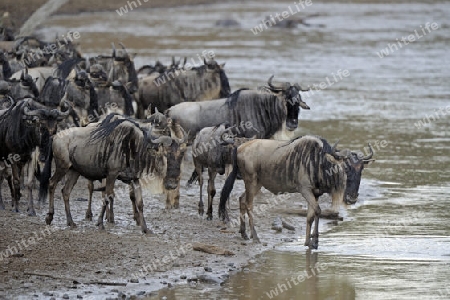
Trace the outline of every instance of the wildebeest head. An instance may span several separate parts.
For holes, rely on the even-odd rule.
[[[347,204],[353,204],[357,201],[359,194],[359,190],[363,168],[364,169],[364,164],[368,164],[373,161],[372,157],[374,153],[372,147],[369,142],[370,155],[365,156],[360,152],[354,152],[347,149],[345,150],[335,152],[337,156],[344,159],[344,163],[345,171],[347,176],[346,189],[344,197],[344,202]]]
[[[147,110],[147,115],[148,113],[147,120],[147,121],[151,123],[157,130],[164,130],[166,129],[168,125],[168,121],[166,116],[158,111],[158,110],[155,106],[155,113],[151,114],[150,113],[151,109],[150,105],[149,108]]]
[[[133,59],[134,55],[129,55],[125,47],[122,43],[118,44],[123,48],[116,51],[114,44],[112,44],[113,51],[112,55],[113,59],[117,65],[121,68],[120,73],[125,74],[124,78],[110,78],[110,80],[121,80],[122,82],[126,82],[126,86],[130,94],[135,93],[138,89],[138,78]]]
[[[224,69],[225,63],[221,64],[219,64],[214,60],[206,61],[206,59],[204,59],[204,63],[208,70],[211,70],[218,73],[220,77],[220,80],[221,88],[219,97],[222,98],[229,97],[231,92],[231,90],[228,79],[225,73]]]
[[[281,94],[284,98],[286,102],[287,113],[286,124],[286,128],[291,131],[295,130],[298,126],[298,118],[300,110],[300,107],[304,109],[311,109],[301,98],[300,91],[308,91],[302,89],[298,83],[296,83],[293,85],[287,82],[280,86],[275,86],[271,83],[274,76],[273,74],[268,81],[268,89],[272,92],[277,94]]]
[[[22,109],[23,115],[23,119],[32,124],[37,124],[43,129],[48,131],[51,136],[56,133],[58,123],[68,117],[70,111],[68,103],[64,103],[65,110],[63,111],[56,109],[50,109],[37,102],[36,102],[31,99],[26,99]]]
[[[188,135],[182,127],[174,120],[170,120],[169,125],[171,132],[172,143],[164,149],[166,155],[167,161],[167,170],[166,175],[164,179],[164,187],[168,190],[173,190],[179,187],[181,172],[181,166],[183,158],[187,148]]]

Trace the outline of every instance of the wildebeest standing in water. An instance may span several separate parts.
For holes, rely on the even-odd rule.
[[[17,213],[19,208],[20,188],[20,173],[21,167],[33,158],[32,154],[35,149],[41,145],[41,128],[47,130],[52,136],[56,131],[57,123],[63,120],[68,116],[69,110],[63,112],[56,109],[50,109],[30,99],[25,99],[19,101],[0,116],[0,157],[5,158],[12,156],[19,156],[19,160],[11,164],[11,169],[13,182],[12,189],[14,209]],[[33,204],[31,181],[28,181],[29,198],[28,211],[29,215],[35,215]]]
[[[181,69],[168,70],[163,73],[155,73],[140,79],[139,88],[137,95],[138,113],[138,118],[144,118],[144,109],[151,105],[153,114],[155,108],[163,112],[170,107],[182,102],[188,102],[209,100],[228,97],[230,93],[230,88],[228,80],[222,65],[213,60],[208,61],[204,60],[204,65],[187,70]]]
[[[259,140],[251,141],[240,146],[235,152],[233,169],[226,181],[222,190],[220,202],[219,215],[225,219],[229,219],[225,207],[239,171],[245,183],[245,193],[239,197],[240,207],[240,232],[243,239],[248,239],[245,226],[245,214],[249,215],[249,224],[251,232],[251,236],[255,242],[260,242],[254,226],[253,199],[263,186],[274,194],[285,193],[301,193],[308,203],[308,207],[305,245],[317,250],[319,234],[318,230],[319,218],[321,211],[317,200],[324,192],[332,195],[333,208],[344,202],[349,203],[354,203],[358,196],[359,185],[361,178],[361,169],[346,161],[351,158],[351,151],[347,150],[337,151],[335,144],[332,148],[325,139],[312,136],[305,136],[291,141]],[[311,240],[311,227],[314,221],[314,229]],[[350,178],[352,184],[347,184]]]
[[[187,102],[176,105],[167,110],[166,115],[171,118],[178,120],[183,128],[190,133],[189,140],[193,140],[197,132],[206,127],[212,127],[222,123],[226,123],[237,126],[238,131],[236,133],[238,137],[244,137],[269,138],[277,132],[282,129],[284,124],[288,130],[294,131],[298,126],[298,120],[300,108],[309,109],[309,107],[301,98],[299,93],[302,89],[297,83],[293,85],[287,83],[279,87],[272,85],[272,76],[268,82],[268,86],[260,90],[253,90],[241,89],[236,91],[227,98],[198,102]]]
[[[72,128],[64,134],[55,136],[42,176],[40,190],[40,199],[46,199],[47,192],[50,193],[49,212],[46,218],[46,224],[51,224],[54,212],[54,195],[57,183],[67,174],[66,182],[62,191],[65,207],[68,226],[75,227],[70,211],[69,200],[70,194],[80,175],[90,180],[99,180],[106,179],[105,196],[101,214],[98,219],[98,226],[103,229],[103,219],[106,207],[110,201],[110,222],[114,222],[113,202],[114,198],[114,182],[118,179],[131,185],[134,197],[130,200],[137,202],[132,206],[135,211],[135,219],[144,233],[150,232],[145,222],[143,212],[143,203],[140,179],[148,176],[155,175],[163,177],[164,188],[172,190],[177,188],[179,180],[179,161],[169,156],[165,160],[158,150],[161,144],[167,148],[177,148],[180,141],[166,136],[154,138],[151,133],[151,129],[144,128],[135,121],[111,114],[96,126],[91,126],[80,128]],[[50,180],[51,164],[54,157],[56,168],[55,172]]]
[[[212,221],[212,207],[213,199],[216,193],[215,184],[215,178],[217,174],[223,175],[227,166],[232,164],[232,152],[234,148],[245,142],[251,140],[247,138],[241,138],[235,137],[233,131],[234,127],[231,127],[226,124],[221,124],[214,127],[207,127],[202,129],[197,135],[192,145],[192,153],[195,169],[191,177],[188,181],[188,186],[198,179],[200,187],[200,200],[198,206],[198,211],[200,215],[204,215],[203,192],[203,170],[208,168],[208,188],[207,186],[208,202],[207,219]]]

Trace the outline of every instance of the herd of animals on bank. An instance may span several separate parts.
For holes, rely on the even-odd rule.
[[[341,203],[352,204],[356,202],[364,165],[372,161],[373,151],[370,145],[370,155],[346,149],[339,149],[320,136],[308,135],[285,141],[270,139],[277,131],[297,129],[300,110],[310,108],[302,99],[300,92],[304,91],[298,83],[273,84],[273,76],[262,86],[232,92],[223,66],[212,60],[204,60],[204,64],[187,70],[184,64],[172,58],[172,65],[164,65],[158,61],[153,65],[145,65],[136,71],[133,57],[122,43],[118,49],[112,44],[112,54],[88,58],[83,56],[69,40],[55,51],[41,55],[38,60],[23,62],[24,57],[45,47],[46,43],[33,37],[22,37],[15,40],[9,50],[0,50],[0,186],[6,179],[11,193],[13,211],[18,212],[22,185],[27,191],[29,215],[34,215],[33,186],[39,181],[38,207],[42,206],[49,196],[49,209],[45,221],[50,226],[54,213],[55,188],[60,181],[65,178],[62,193],[68,226],[76,226],[71,215],[69,201],[71,192],[81,175],[88,180],[89,200],[85,218],[92,220],[91,201],[95,189],[103,192],[103,205],[96,224],[102,229],[105,216],[108,222],[114,223],[114,183],[119,180],[129,185],[129,193],[136,223],[144,233],[151,232],[144,219],[142,190],[146,179],[151,177],[153,193],[159,188],[166,194],[166,209],[179,208],[181,164],[187,148],[191,145],[195,169],[188,183],[199,181],[200,189],[198,213],[204,215],[202,171],[208,169],[208,198],[207,219],[213,219],[213,198],[216,193],[214,182],[217,173],[223,175],[228,165],[233,167],[220,194],[219,217],[225,221],[229,220],[226,204],[236,178],[244,180],[245,192],[239,197],[241,237],[248,239],[245,222],[248,215],[251,238],[259,243],[252,212],[254,196],[264,187],[273,193],[301,193],[308,203],[305,246],[318,248],[318,227],[320,212],[318,198],[325,193],[331,194],[333,208],[337,209]],[[165,84],[155,84],[155,79],[173,73],[178,74]],[[0,189],[0,210],[5,208]],[[93,188],[96,181],[101,181],[101,188]]]

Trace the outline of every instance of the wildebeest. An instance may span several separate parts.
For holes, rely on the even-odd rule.
[[[32,157],[31,155],[35,148],[41,145],[41,128],[45,128],[50,134],[55,134],[57,123],[67,117],[69,111],[63,112],[56,109],[49,109],[37,102],[31,99],[25,99],[19,101],[12,106],[0,116],[0,157],[4,159],[12,156],[15,163],[11,163],[13,183],[13,196],[14,210],[18,213],[18,206],[20,195],[20,183],[19,179],[21,166],[30,161]],[[31,186],[29,186],[29,214],[33,215],[35,214],[32,201]]]
[[[6,55],[5,55],[4,51],[0,49],[0,70],[1,68],[0,75],[0,80],[4,80],[9,78],[12,74],[12,70]]]
[[[152,134],[156,137],[167,136],[171,138],[173,142],[168,148],[161,148],[163,158],[171,160],[171,166],[170,170],[172,178],[177,178],[176,181],[172,181],[170,184],[177,187],[171,189],[163,189],[156,184],[161,176],[145,176],[139,180],[150,189],[156,188],[156,191],[152,189],[152,192],[162,192],[166,193],[166,209],[179,208],[179,193],[181,172],[180,170],[182,162],[186,149],[187,133],[176,123],[171,120],[169,120],[162,114],[157,112],[145,120],[130,119],[134,122],[136,122],[143,128],[151,129]],[[88,188],[89,192],[88,207],[86,211],[86,219],[91,221],[93,216],[91,207],[93,192],[100,190],[104,191],[104,182],[102,182],[102,188],[98,189],[94,189],[94,182],[89,180]],[[116,114],[113,118],[112,115],[108,115],[110,119],[129,118],[125,116],[120,116]],[[135,200],[135,196],[131,189],[130,194],[130,198]],[[111,222],[108,211],[107,209],[107,219]],[[133,203],[133,211],[135,211],[134,200]],[[90,126],[95,126],[95,124],[91,124]]]
[[[307,223],[305,245],[317,250],[319,234],[318,230],[319,218],[321,212],[318,202],[318,197],[325,193],[331,194],[334,207],[344,202],[353,203],[357,200],[362,168],[347,161],[352,159],[352,152],[348,150],[336,151],[336,144],[332,147],[325,139],[313,136],[304,136],[290,141],[256,140],[243,144],[235,151],[233,169],[226,181],[222,190],[220,202],[219,214],[223,219],[228,218],[225,206],[239,171],[245,183],[245,193],[239,198],[240,204],[240,232],[243,239],[248,239],[245,227],[245,214],[248,213],[251,236],[255,242],[260,242],[254,226],[253,205],[253,199],[263,186],[274,194],[285,193],[301,193],[308,203]],[[314,221],[315,227],[311,237],[311,226]]]
[[[301,98],[300,91],[302,91],[301,87],[297,84],[292,85],[288,83],[279,87],[272,85],[272,76],[268,82],[268,86],[261,90],[251,90],[241,89],[236,91],[227,98],[198,102],[189,102],[181,103],[172,107],[166,111],[166,115],[171,118],[178,120],[183,128],[190,133],[190,142],[194,139],[196,133],[205,127],[212,127],[222,123],[226,123],[237,126],[237,136],[244,137],[269,138],[278,131],[282,129],[285,123],[287,130],[295,130],[298,126],[298,119],[300,108],[309,109],[309,107]]]
[[[191,177],[188,182],[188,185],[193,183],[198,178],[200,189],[200,200],[198,206],[199,215],[203,215],[204,211],[203,197],[202,193],[203,187],[203,177],[202,173],[204,169],[208,168],[208,186],[207,190],[208,196],[208,202],[207,219],[212,221],[212,204],[216,191],[214,182],[217,174],[223,175],[227,166],[232,164],[232,152],[234,148],[247,141],[250,139],[245,138],[240,138],[234,137],[233,128],[224,123],[214,127],[207,127],[202,129],[197,135],[192,145],[192,151],[193,161],[195,169]]]
[[[181,102],[187,102],[209,100],[220,98],[228,97],[230,93],[230,88],[228,80],[222,65],[213,60],[207,61],[205,60],[203,65],[189,70],[176,68],[167,70],[163,73],[152,73],[151,75],[141,78],[139,84],[139,89],[137,94],[138,112],[138,117],[143,118],[143,109],[151,105],[153,113],[155,107],[160,111],[164,111],[170,107]]]
[[[102,211],[98,219],[98,225],[103,228],[103,219],[107,204],[110,200],[110,222],[114,221],[113,205],[114,197],[114,182],[118,179],[131,185],[133,192],[133,208],[135,212],[135,218],[144,233],[150,232],[145,222],[143,212],[143,203],[140,178],[154,175],[162,177],[165,189],[172,190],[177,188],[179,181],[181,159],[172,156],[177,155],[172,150],[183,146],[179,144],[185,139],[173,139],[167,136],[154,138],[151,132],[151,128],[147,128],[132,120],[111,114],[96,126],[90,126],[78,128],[72,128],[64,134],[55,136],[42,176],[40,191],[40,199],[45,199],[48,191],[50,195],[49,206],[49,212],[46,218],[46,224],[51,224],[54,212],[54,195],[57,183],[67,174],[66,182],[62,191],[65,207],[68,226],[75,227],[70,211],[69,200],[70,194],[80,175],[92,181],[106,179],[105,196]],[[50,180],[50,175],[52,158],[55,162],[56,170]],[[157,151],[162,143],[166,151]],[[162,153],[167,153],[167,159],[164,158]]]
[[[123,44],[119,43],[122,49],[116,50],[114,44],[112,44],[113,51],[112,52],[112,56],[101,56],[95,57],[90,59],[91,64],[100,64],[103,68],[107,75],[108,81],[110,83],[117,80],[121,82],[125,85],[127,89],[130,94],[134,94],[138,89],[138,78],[133,59],[134,59],[134,55],[130,55]]]
[[[17,100],[25,98],[29,98],[38,99],[40,93],[38,88],[36,84],[36,80],[32,78],[32,76],[28,74],[28,69],[26,68],[21,71],[21,75],[18,80],[13,78],[7,80],[11,86],[11,90],[10,92],[13,99]]]

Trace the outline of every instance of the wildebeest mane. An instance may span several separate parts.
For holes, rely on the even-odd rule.
[[[28,100],[21,100],[9,108],[0,118],[0,140],[6,144],[0,147],[0,155],[5,157],[10,153],[15,153],[21,155],[31,153],[32,149],[39,143],[39,135],[35,126],[27,126],[23,120],[23,107],[28,104]],[[20,158],[25,159],[25,156]],[[31,132],[33,134],[27,134]]]
[[[91,134],[89,141],[91,143],[95,143],[101,140],[102,138],[107,137],[113,132],[115,128],[124,122],[129,122],[136,126],[140,128],[139,124],[137,123],[133,120],[126,117],[124,117],[116,113],[112,113],[108,115],[107,115],[105,119],[99,124],[97,126],[93,131]],[[114,117],[115,119],[113,120]]]
[[[276,132],[281,129],[286,119],[286,106],[283,100],[279,99],[276,95],[268,93],[249,93],[239,94],[243,89],[234,92],[227,100],[226,103],[231,111],[230,113],[231,117],[230,124],[243,124],[240,122],[250,122],[252,127],[247,129],[244,135],[240,134],[239,136],[251,137],[256,135],[256,138],[269,138]]]
[[[46,80],[40,96],[38,101],[43,104],[51,107],[55,107],[59,105],[62,98],[63,98],[66,88],[67,84],[66,80],[60,78],[56,78],[50,75]]]
[[[229,81],[223,69],[219,70],[221,88],[219,97],[222,98],[231,96],[230,95],[231,89],[229,83]]]
[[[295,139],[292,141],[282,146],[283,147],[291,145],[292,147],[284,159],[286,160],[286,167],[278,169],[278,173],[286,172],[283,174],[277,174],[277,176],[284,176],[290,180],[296,180],[298,177],[298,173],[301,169],[303,167],[312,183],[316,185],[315,188],[326,190],[332,188],[336,189],[343,186],[345,172],[343,167],[336,160],[336,163],[331,162],[326,156],[328,154],[332,156],[332,147],[324,138],[313,136],[303,136],[305,137]]]

